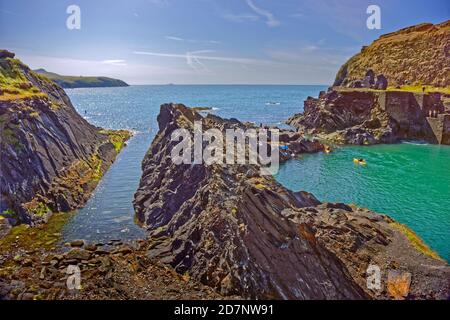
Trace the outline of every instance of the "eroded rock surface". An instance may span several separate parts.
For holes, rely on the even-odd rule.
[[[384,280],[389,270],[399,270],[411,273],[412,279],[407,298],[431,298],[444,299],[448,297],[450,271],[448,265],[426,250],[418,251],[392,219],[369,211],[341,204],[321,203],[310,194],[303,192],[293,192],[279,185],[272,176],[262,175],[258,165],[175,165],[169,157],[175,142],[171,141],[171,132],[182,127],[192,132],[194,121],[203,119],[199,114],[181,105],[162,105],[158,120],[160,129],[143,162],[143,175],[135,197],[134,204],[139,221],[148,228],[150,245],[148,254],[152,259],[171,266],[180,273],[185,273],[225,295],[235,294],[248,298],[305,299],[344,299],[387,298],[391,297],[386,285],[378,291],[368,290],[366,283],[366,270],[371,263],[379,266]],[[217,117],[208,117],[203,120],[205,126],[223,131],[226,127],[240,125],[234,120],[224,120]]]
[[[446,95],[438,93],[418,93],[398,91],[381,91],[333,88],[327,92],[322,92],[318,98],[309,97],[304,103],[304,112],[293,116],[288,119],[287,123],[302,130],[338,143],[355,144],[393,143],[403,139],[416,139],[425,140],[431,143],[445,143],[446,140],[442,138],[448,130],[443,120],[433,127],[433,120],[445,115],[444,103]],[[440,115],[435,117],[429,117],[433,114]]]
[[[371,69],[376,74],[383,74],[392,86],[412,85],[417,86],[428,85],[436,87],[448,87],[450,83],[449,73],[450,69],[449,57],[450,53],[450,20],[438,24],[424,23],[402,29],[382,36],[371,44],[362,48],[361,52],[352,57],[341,67],[336,76],[334,86],[348,86],[351,82],[364,79],[367,70]]]
[[[0,102],[1,152],[0,179],[1,196],[0,211],[1,220],[7,220],[10,224],[23,223],[34,224],[46,220],[52,212],[65,212],[82,206],[87,200],[103,174],[114,160],[124,143],[130,136],[129,132],[103,130],[90,124],[77,113],[63,89],[45,77],[36,74],[18,60],[2,53],[0,60],[1,83]]]

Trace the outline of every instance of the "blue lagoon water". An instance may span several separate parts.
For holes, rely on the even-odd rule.
[[[158,128],[156,120],[161,104],[171,102],[182,103],[188,106],[209,106],[215,109],[214,114],[225,117],[234,117],[241,120],[282,126],[285,119],[303,108],[303,100],[309,95],[316,95],[325,86],[222,86],[218,85],[206,86],[192,86],[164,85],[160,86],[136,86],[113,88],[96,88],[70,89],[66,90],[75,108],[83,116],[92,124],[106,128],[117,129],[129,129],[136,133],[105,175],[84,208],[78,211],[65,227],[63,231],[63,242],[81,238],[93,241],[107,241],[113,239],[134,239],[144,237],[144,232],[134,221],[133,196],[138,186],[141,174],[141,162]]]
[[[176,102],[191,106],[204,106],[213,107],[217,115],[228,118],[233,117],[245,121],[282,126],[288,117],[303,110],[303,101],[309,96],[317,96],[320,90],[325,90],[326,86],[266,86],[236,85],[188,86],[168,85],[164,86],[135,86],[119,88],[95,88],[66,90],[78,112],[93,124],[106,128],[131,130],[136,133],[102,180],[85,207],[79,211],[66,226],[63,232],[64,241],[80,238],[96,241],[106,241],[112,239],[133,239],[143,237],[145,232],[134,223],[133,197],[141,177],[141,162],[154,136],[158,130],[156,119],[161,103]],[[363,147],[344,147],[329,155],[320,154],[306,155],[282,165],[276,177],[278,181],[293,190],[305,190],[311,192],[321,200],[352,203],[389,215],[410,227],[444,258],[450,261],[450,146],[404,144]],[[352,158],[365,158],[369,163],[364,167],[354,167]]]

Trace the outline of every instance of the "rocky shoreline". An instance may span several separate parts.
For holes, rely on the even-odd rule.
[[[143,162],[144,175],[135,197],[135,207],[140,221],[149,231],[148,238],[129,243],[117,240],[106,243],[88,243],[80,239],[67,244],[65,249],[60,249],[56,244],[60,222],[52,222],[53,216],[48,224],[12,233],[0,242],[0,298],[5,299],[269,299],[446,299],[450,294],[450,267],[425,245],[410,230],[384,215],[379,215],[368,210],[342,204],[320,202],[312,195],[305,192],[293,192],[281,186],[270,176],[261,175],[259,165],[236,165],[231,167],[196,165],[174,166],[168,156],[171,132],[180,126],[190,129],[194,119],[204,119],[208,127],[224,129],[235,126],[245,127],[250,125],[209,115],[204,118],[194,111],[181,105],[162,105],[159,118],[160,130]],[[296,153],[323,151],[321,143],[310,142],[292,131],[282,131],[280,139],[291,146],[299,145]],[[370,291],[366,285],[369,265],[377,265],[382,271],[382,289]],[[79,268],[82,290],[69,290],[67,283],[69,266]]]
[[[304,104],[304,112],[295,115],[287,120],[287,124],[291,125],[299,130],[339,144],[345,144],[368,145],[382,143],[395,143],[401,140],[424,140],[430,143],[439,144],[450,144],[450,95],[438,93],[418,93],[402,91],[394,91],[334,87],[325,92],[321,92],[318,98],[308,97]]]
[[[0,237],[5,236],[12,226],[23,223],[33,225],[45,223],[54,212],[67,212],[82,207],[88,199],[103,175],[108,169],[131,135],[127,130],[106,130],[91,125],[77,113],[63,89],[48,79],[35,73],[15,58],[13,53],[0,51],[0,63],[4,84],[0,93],[1,165]]]
[[[289,118],[286,122],[298,129],[334,143],[343,144],[369,145],[380,143],[395,143],[401,140],[423,140],[430,143],[450,145],[450,87],[448,55],[448,45],[450,38],[450,20],[437,24],[425,23],[405,28],[382,36],[371,44],[362,48],[360,52],[349,59],[337,72],[333,86],[326,92],[321,92],[318,98],[308,97],[304,104],[304,111]]]
[[[83,240],[72,241],[61,248],[58,244],[61,228],[70,216],[71,211],[82,206],[131,135],[125,130],[106,130],[91,125],[77,113],[63,89],[45,77],[32,71],[7,51],[0,50],[1,84],[0,97],[1,161],[0,242],[0,299],[332,299],[448,299],[450,295],[450,267],[413,232],[386,215],[380,215],[366,209],[339,203],[323,203],[307,192],[295,192],[280,185],[272,175],[264,175],[260,164],[176,164],[171,161],[172,135],[179,128],[193,135],[195,121],[223,134],[227,129],[262,130],[270,128],[205,114],[206,107],[191,109],[179,104],[163,104],[158,117],[159,130],[142,163],[142,176],[133,201],[138,223],[148,230],[148,238],[125,244],[119,239],[105,243],[88,243]],[[410,79],[415,73],[391,73],[399,65],[379,58],[381,64],[365,66],[371,55],[378,56],[390,51],[395,58],[404,40],[425,36],[448,38],[448,22],[438,25],[420,25],[382,37],[346,63],[338,73],[334,87],[314,98],[308,96],[303,113],[292,116],[287,122],[297,130],[281,130],[276,147],[282,163],[304,153],[328,151],[322,140],[333,143],[367,145],[379,143],[394,143],[404,139],[422,139],[431,143],[450,144],[450,95],[445,93],[401,90],[405,82],[423,85],[448,85],[441,68],[420,74],[418,79]],[[80,271],[81,288],[69,289],[68,281],[73,268]],[[374,268],[380,272],[380,288],[368,287],[368,280]],[[440,50],[442,43],[437,43],[429,50]],[[397,90],[387,87],[389,82],[395,83]],[[275,144],[271,136],[265,147]],[[428,64],[420,63],[421,68],[431,68]],[[306,133],[317,138],[306,139]],[[425,51],[418,47],[418,54]]]
[[[149,256],[173,268],[180,273],[188,272],[191,277],[214,288],[223,295],[239,294],[245,298],[272,299],[377,299],[398,298],[421,299],[430,298],[445,299],[450,295],[449,266],[427,249],[420,249],[407,238],[413,233],[386,216],[342,204],[322,203],[306,192],[295,193],[279,185],[272,176],[261,176],[258,166],[246,165],[223,166],[217,165],[175,165],[170,161],[171,133],[180,127],[192,132],[194,121],[203,117],[182,105],[162,105],[158,119],[160,128],[143,162],[143,175],[134,202],[139,221],[147,227],[151,241]],[[367,267],[372,264],[379,266],[384,272],[384,279],[391,284],[376,293],[366,288]],[[203,119],[205,126],[222,130],[242,123],[208,116]],[[396,295],[395,282],[387,274],[412,275],[412,280],[407,283],[407,291]]]
[[[148,242],[142,240],[127,244],[119,240],[102,243],[89,244],[80,239],[67,244],[67,251],[63,253],[59,250],[33,249],[16,248],[7,253],[0,254],[0,300],[112,300],[143,300],[166,299],[200,300],[223,299],[221,295],[217,294],[214,290],[195,281],[188,274],[180,275],[172,269],[148,258],[147,253]],[[71,278],[70,268],[78,268],[80,272],[80,282],[81,288],[70,288]],[[227,297],[227,299],[234,299],[238,297]]]

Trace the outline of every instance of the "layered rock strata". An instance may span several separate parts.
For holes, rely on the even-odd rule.
[[[193,132],[194,121],[202,120],[205,126],[222,131],[226,128],[244,125],[236,120],[226,120],[215,117],[202,118],[199,114],[181,105],[162,105],[158,119],[159,130],[142,164],[143,174],[134,202],[138,220],[149,230],[149,257],[214,288],[223,295],[239,295],[246,298],[301,299],[429,298],[444,299],[448,297],[450,268],[442,261],[416,237],[419,248],[410,240],[413,233],[386,216],[342,204],[322,203],[306,192],[293,192],[283,187],[271,175],[262,175],[259,165],[174,164],[171,159],[171,151],[174,146],[171,136],[174,131],[181,128]],[[367,285],[368,269],[371,264],[379,267],[382,286],[377,290],[371,290]]]
[[[104,173],[112,163],[126,140],[130,137],[130,133],[126,131],[103,130],[90,124],[77,113],[63,89],[45,77],[36,74],[14,57],[12,53],[8,55],[4,53],[0,59],[0,115],[1,143],[0,187],[1,191],[0,208],[0,218],[3,234],[7,232],[9,225],[20,223],[35,224],[46,220],[54,212],[66,212],[82,206],[86,201]]]

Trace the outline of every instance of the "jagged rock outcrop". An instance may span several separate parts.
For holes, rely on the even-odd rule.
[[[434,129],[430,122],[430,115],[445,113],[444,102],[446,95],[438,93],[418,93],[399,91],[384,91],[341,89],[334,88],[316,98],[309,97],[304,103],[304,112],[293,116],[287,120],[288,124],[337,143],[356,144],[392,143],[404,139],[419,139],[428,141],[432,143],[445,143],[445,139],[441,139],[442,132],[446,133],[446,127],[438,126]]]
[[[0,213],[2,224],[13,224],[21,222],[30,224],[45,221],[52,212],[73,210],[83,205],[103,174],[114,160],[129,135],[126,131],[103,130],[90,124],[77,113],[63,89],[46,78],[36,74],[18,60],[4,54],[0,60],[0,113],[1,145],[0,186],[1,190]]]
[[[388,86],[388,82],[385,76],[381,74],[375,76],[375,73],[370,68],[366,73],[365,77],[363,79],[359,80],[354,80],[346,82],[345,87],[350,88],[362,88],[371,89],[382,90],[386,90]]]
[[[450,20],[436,25],[426,23],[402,29],[393,33],[385,34],[368,46],[363,47],[362,51],[349,59],[340,69],[335,79],[334,86],[346,86],[353,81],[364,79],[366,72],[370,69],[376,74],[383,74],[393,87],[407,85],[419,86],[428,85],[436,87],[450,87]]]
[[[233,120],[224,120],[217,117],[203,117],[182,105],[162,105],[158,119],[159,130],[143,162],[143,174],[134,202],[138,220],[149,229],[149,257],[171,266],[176,270],[213,287],[225,295],[235,294],[248,298],[309,299],[422,298],[446,299],[449,294],[450,268],[429,250],[419,251],[408,239],[404,232],[412,233],[386,216],[341,204],[321,203],[307,192],[293,192],[283,187],[270,175],[261,175],[259,165],[173,164],[170,153],[176,142],[170,139],[176,129],[183,128],[192,133],[194,120],[202,120],[205,127],[221,130],[241,124]],[[383,288],[378,291],[369,290],[366,285],[367,267],[372,264],[382,269]],[[394,279],[411,279],[411,281],[394,281]]]

